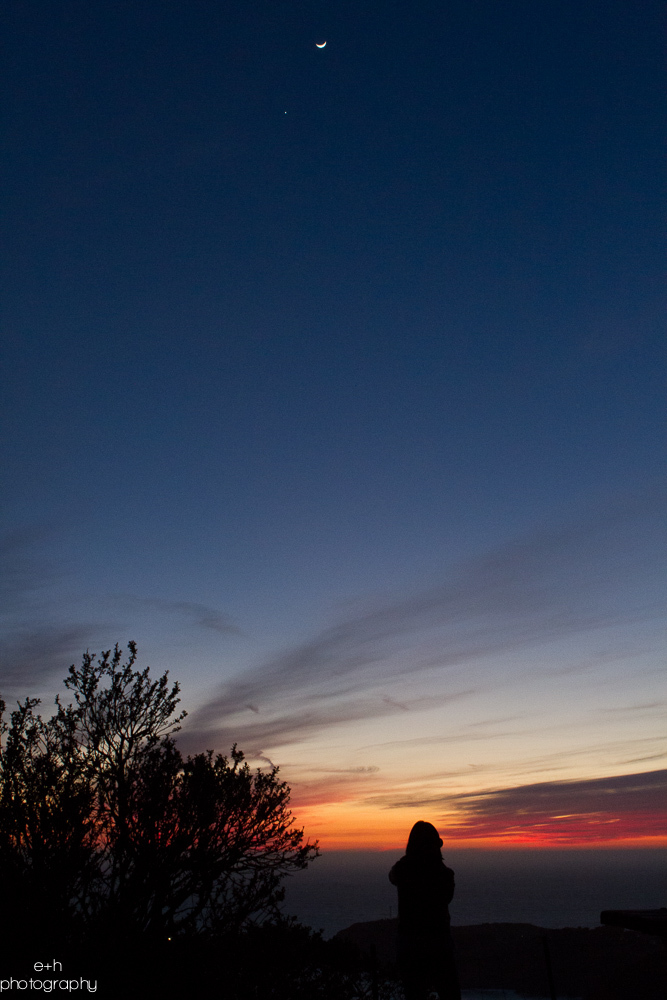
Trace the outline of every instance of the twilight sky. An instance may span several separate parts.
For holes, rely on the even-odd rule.
[[[8,700],[41,693],[48,703],[80,653],[137,640],[141,663],[179,679],[189,714],[180,742],[186,750],[243,748],[256,763],[280,763],[299,823],[328,847],[398,847],[416,818],[430,819],[456,844],[667,844],[667,769],[665,741],[665,511],[663,209],[664,64],[662,2],[488,0],[253,3],[7,0],[0,15],[3,52],[3,432],[3,634],[0,689]]]

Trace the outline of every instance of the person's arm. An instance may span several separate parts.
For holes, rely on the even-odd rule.
[[[447,904],[452,901],[455,889],[455,882],[453,870],[444,865],[443,866],[445,875],[445,879],[443,881],[443,886],[445,893]]]

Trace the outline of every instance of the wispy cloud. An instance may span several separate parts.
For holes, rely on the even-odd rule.
[[[0,574],[2,593],[2,638],[0,642],[0,687],[5,696],[24,695],[27,689],[31,691],[58,675],[63,676],[71,662],[80,658],[82,651],[106,625],[98,622],[65,621],[55,613],[48,589],[64,575],[45,555],[44,546],[55,534],[47,525],[24,527],[7,532],[0,539]]]
[[[623,762],[627,764],[652,761],[663,760],[667,759],[667,747],[659,752],[643,756],[629,758]]]
[[[664,714],[667,707],[666,702],[656,701],[625,706],[602,708],[600,711],[605,714],[617,715],[652,714]]]
[[[487,816],[512,813],[526,815],[560,814],[566,812],[590,813],[647,811],[652,809],[667,811],[667,768],[654,771],[574,781],[562,781],[542,782],[496,790],[454,796],[452,800],[472,816]]]
[[[595,779],[545,781],[466,793],[434,794],[431,788],[418,788],[403,792],[373,795],[365,802],[390,809],[421,810],[438,817],[449,838],[527,840],[568,843],[600,839],[601,830],[605,839],[622,839],[630,837],[662,836],[667,822],[667,768],[654,771],[610,776]]]
[[[461,814],[461,820],[448,824],[459,836],[515,838],[519,836],[556,839],[561,842],[598,839],[603,826],[606,838],[618,839],[663,835],[667,821],[667,769],[649,772],[578,781],[545,782],[453,797],[448,804]]]
[[[53,681],[62,679],[70,663],[78,661],[86,648],[106,648],[124,635],[136,635],[136,623],[118,622],[119,610],[132,619],[141,608],[154,616],[158,614],[227,636],[240,636],[241,631],[229,615],[210,606],[185,600],[173,601],[130,595],[103,597],[98,601],[99,610],[94,620],[85,620],[76,601],[61,596],[61,581],[70,575],[60,563],[48,557],[48,545],[58,533],[46,525],[34,525],[15,529],[0,536],[0,591],[2,598],[2,638],[0,642],[0,689],[8,696],[21,696],[28,691],[39,690]]]
[[[114,600],[125,608],[134,610],[143,608],[163,614],[171,616],[175,615],[183,619],[189,620],[194,625],[217,632],[224,635],[243,635],[242,631],[230,616],[219,610],[203,604],[183,600],[175,601],[158,598],[142,597],[130,594],[115,595]]]
[[[362,766],[344,769],[314,768],[309,772],[316,777],[306,780],[299,780],[293,792],[292,801],[293,807],[298,810],[306,806],[316,806],[325,803],[358,801],[371,792],[375,786],[380,769],[375,766]]]
[[[195,713],[195,724],[184,728],[179,737],[179,745],[192,752],[204,747],[225,750],[237,742],[244,751],[253,756],[262,756],[267,748],[300,742],[313,734],[336,725],[363,720],[369,720],[426,707],[432,707],[469,696],[470,690],[447,695],[419,698],[398,705],[389,700],[371,693],[351,698],[320,697],[315,693],[295,694],[290,707],[280,704],[277,711],[270,710],[266,714],[240,701],[233,717],[220,717],[221,713],[215,713],[215,724],[201,728],[202,716],[207,717],[201,709]],[[252,712],[252,719],[243,718],[243,707]]]
[[[255,749],[297,740],[319,728],[400,711],[426,708],[430,699],[406,699],[380,689],[402,681],[407,675],[428,674],[433,696],[444,683],[459,697],[476,689],[466,671],[451,672],[511,650],[543,644],[564,637],[662,616],[665,608],[656,590],[660,583],[658,546],[651,532],[666,508],[664,493],[654,489],[641,497],[608,505],[573,524],[533,532],[458,566],[443,584],[399,600],[380,602],[326,628],[313,638],[260,665],[222,687],[214,698],[191,715],[187,740],[224,746],[232,737]],[[248,710],[256,717],[248,721]]]
[[[318,773],[340,775],[365,775],[378,773],[380,768],[372,765],[362,766],[364,765],[346,768],[330,768],[318,767],[310,768],[311,773]]]
[[[53,624],[19,630],[3,639],[0,655],[0,685],[3,692],[26,694],[26,689],[32,689],[53,678],[61,679],[66,673],[70,663],[80,661],[82,652],[89,646],[93,636],[109,629],[105,623],[92,623],[68,626]]]

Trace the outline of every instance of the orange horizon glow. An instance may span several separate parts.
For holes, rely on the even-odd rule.
[[[452,817],[442,818],[416,815],[392,817],[390,822],[375,809],[359,807],[340,808],[340,804],[323,804],[295,810],[297,823],[311,842],[317,840],[323,850],[389,850],[404,851],[408,833],[416,819],[428,819],[436,825],[444,841],[443,851],[460,848],[485,850],[558,849],[667,848],[667,818],[659,814],[575,814],[565,817],[541,816],[519,817],[515,815],[499,816],[470,821],[467,817]]]
[[[521,850],[529,849],[552,850],[587,849],[596,850],[619,849],[667,849],[667,835],[657,836],[634,837],[614,839],[582,840],[571,839],[566,842],[554,839],[527,837],[514,839],[485,837],[475,838],[447,838],[442,849],[444,855],[447,850],[469,849],[474,850]],[[370,835],[366,838],[343,835],[322,836],[315,838],[306,828],[305,833],[307,839],[312,843],[317,838],[320,850],[339,851],[395,851],[404,853],[406,838],[400,841]]]

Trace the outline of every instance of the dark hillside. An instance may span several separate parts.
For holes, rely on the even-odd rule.
[[[555,989],[558,996],[582,997],[586,1000],[664,1000],[667,995],[667,949],[658,938],[612,927],[545,929],[528,924],[484,924],[452,928],[458,960],[461,983],[464,988],[502,988],[549,996],[546,950],[550,958]],[[393,919],[355,924],[336,935],[334,939],[353,943],[369,955],[374,945],[379,963],[386,969],[395,966],[397,921]]]

